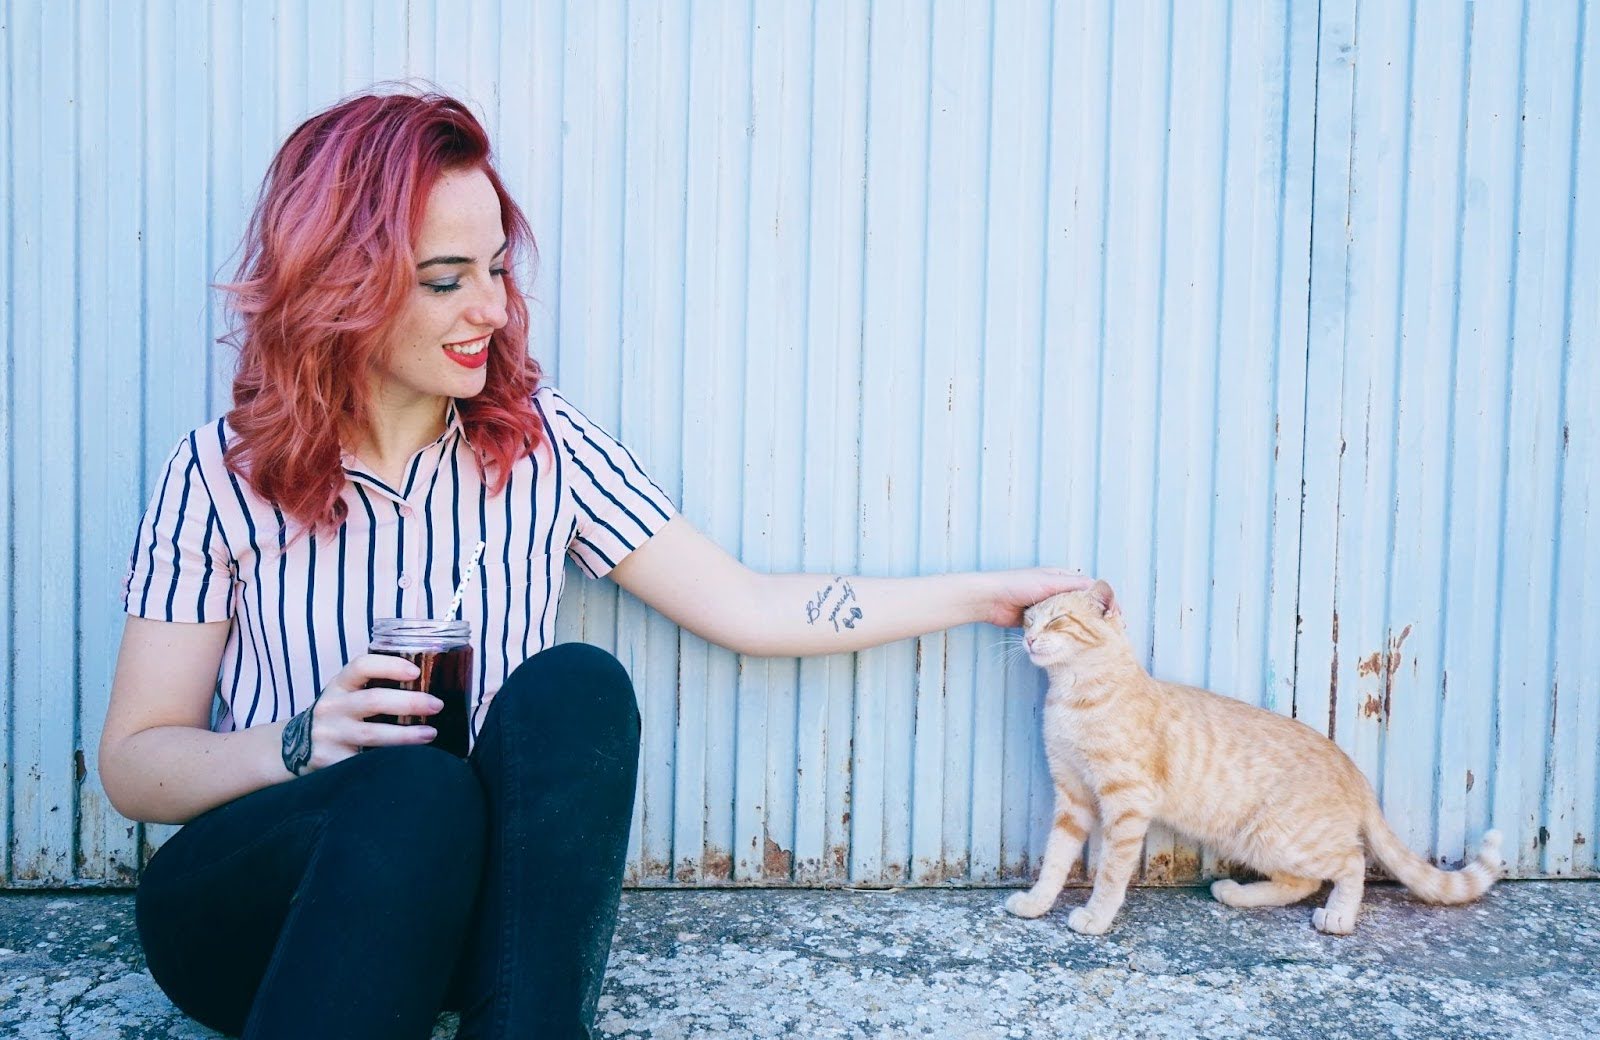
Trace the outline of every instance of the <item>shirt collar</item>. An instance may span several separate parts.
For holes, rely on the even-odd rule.
[[[445,420],[446,430],[440,437],[441,441],[453,431],[461,433],[462,440],[470,445],[466,435],[466,429],[458,408],[456,399],[451,398],[447,400]]]

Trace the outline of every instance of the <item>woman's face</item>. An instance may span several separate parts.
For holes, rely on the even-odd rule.
[[[377,365],[379,400],[388,405],[404,405],[423,397],[471,398],[481,392],[485,384],[490,334],[507,324],[504,267],[506,243],[498,198],[488,177],[479,169],[445,172],[432,189],[414,249],[417,257],[416,283],[389,333],[388,344]]]

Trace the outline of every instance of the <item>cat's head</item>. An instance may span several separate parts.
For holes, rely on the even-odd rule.
[[[1024,646],[1032,662],[1041,667],[1065,664],[1094,651],[1125,646],[1125,625],[1110,585],[1103,580],[1097,580],[1091,589],[1057,594],[1026,609],[1023,614]]]

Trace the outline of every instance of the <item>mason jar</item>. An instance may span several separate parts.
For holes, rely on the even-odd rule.
[[[468,726],[473,659],[470,621],[403,618],[375,618],[370,636],[368,652],[405,658],[421,671],[416,679],[405,681],[386,679],[372,680],[366,686],[425,691],[443,702],[444,708],[435,715],[373,715],[368,721],[405,725],[429,724],[438,732],[431,744],[465,759],[469,750]]]

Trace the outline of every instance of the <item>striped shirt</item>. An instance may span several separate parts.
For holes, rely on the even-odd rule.
[[[355,455],[344,454],[346,519],[338,529],[294,537],[286,532],[284,514],[226,468],[222,458],[232,432],[224,419],[192,431],[174,449],[137,532],[124,585],[124,607],[130,615],[171,622],[232,622],[219,671],[213,730],[230,731],[289,718],[309,705],[331,676],[366,649],[374,618],[442,616],[477,540],[487,544],[478,577],[463,603],[461,616],[472,623],[475,663],[471,732],[476,735],[488,705],[510,671],[554,639],[556,606],[564,580],[563,553],[591,577],[601,577],[669,521],[676,508],[628,450],[548,386],[532,397],[548,436],[515,466],[502,493],[490,496],[452,400],[447,408],[445,433],[410,458],[399,489],[363,469]]]

